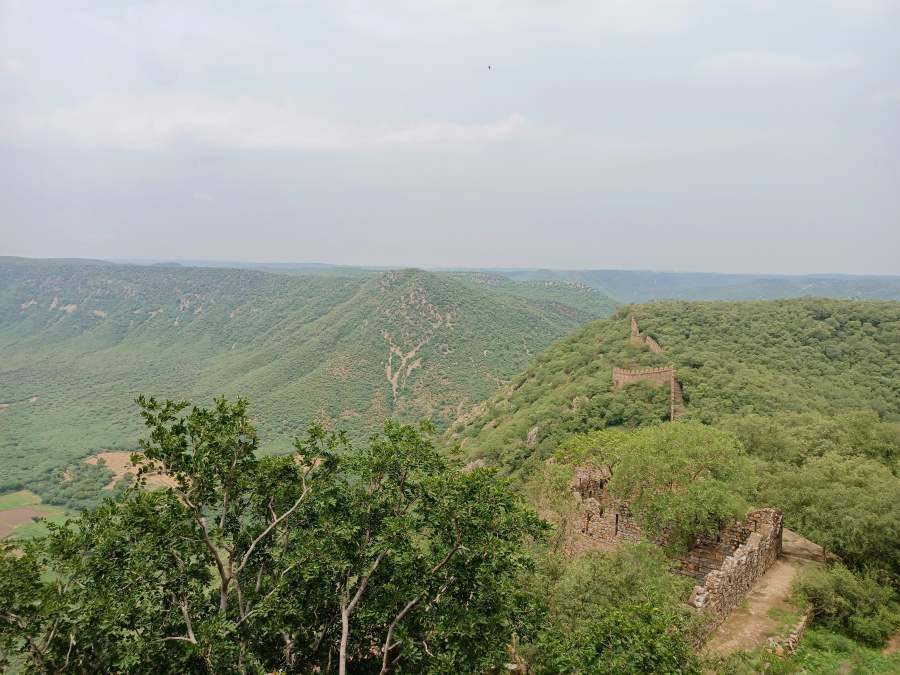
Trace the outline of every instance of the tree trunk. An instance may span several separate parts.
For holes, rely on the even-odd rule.
[[[339,654],[339,675],[346,675],[346,656],[349,633],[349,611],[347,607],[341,609],[341,617],[342,629]]]

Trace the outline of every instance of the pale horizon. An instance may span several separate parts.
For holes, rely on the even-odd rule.
[[[40,1],[0,0],[0,255],[55,257],[297,261],[324,260],[337,265],[437,268],[663,269],[754,274],[900,274],[900,2],[896,0],[804,0],[794,3],[694,0],[675,3],[656,0],[543,3],[402,0],[381,6],[346,0],[320,6],[267,2],[245,7],[143,0],[124,4],[94,0],[70,7]]]

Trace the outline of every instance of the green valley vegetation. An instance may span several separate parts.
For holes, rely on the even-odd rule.
[[[771,275],[665,272],[638,270],[505,270],[501,273],[508,278],[521,281],[562,282],[582,284],[600,290],[622,303],[641,303],[667,299],[741,301],[812,297],[856,299],[900,300],[900,276],[812,275]]]
[[[65,323],[80,316],[52,285],[42,299],[44,325],[29,327],[20,301],[2,336],[16,347],[15,373],[39,369],[53,383],[52,364],[36,355],[77,348],[79,367],[108,361],[115,374],[129,372],[109,357],[126,350],[147,373],[162,353],[178,367],[161,381],[162,399],[140,399],[148,436],[141,446],[149,472],[162,468],[176,483],[160,489],[121,486],[104,504],[76,503],[87,511],[68,524],[48,524],[49,536],[16,542],[0,560],[0,595],[14,599],[0,626],[2,650],[16,667],[50,671],[69,661],[70,668],[147,672],[471,672],[604,673],[897,672],[900,656],[880,653],[886,638],[900,630],[897,523],[900,519],[900,303],[876,301],[807,299],[756,302],[666,302],[630,307],[581,327],[538,353],[534,337],[606,312],[603,297],[571,281],[510,281],[501,274],[404,272],[281,276],[239,269],[207,271],[218,284],[235,274],[234,288],[259,288],[257,313],[269,317],[263,337],[248,318],[246,346],[240,345],[232,322],[253,308],[205,296],[201,313],[170,303],[166,323],[135,322],[105,349],[93,350],[105,324],[73,330]],[[782,509],[787,527],[825,546],[831,564],[803,575],[796,585],[790,620],[810,606],[812,627],[796,653],[782,658],[760,649],[723,658],[706,657],[699,648],[709,629],[707,616],[685,604],[694,582],[675,573],[675,555],[762,505]],[[574,552],[566,543],[580,509],[571,480],[586,463],[606,469],[605,490],[629,507],[644,541]],[[51,485],[34,482],[47,500],[80,499],[80,488],[103,483],[109,468],[66,470],[87,453],[59,452],[42,468]],[[673,365],[685,403],[680,419],[670,423],[669,389],[644,382],[613,387],[612,368],[643,368]],[[368,396],[380,387],[384,404],[355,406],[359,416],[324,415],[303,437],[301,428],[327,400],[339,410],[354,393]],[[290,323],[264,298],[288,292],[294,282],[311,294],[297,305],[312,319]],[[477,404],[444,432],[437,450],[424,429],[404,423],[421,417],[443,426],[470,403]],[[215,381],[229,381],[228,391],[253,391],[254,406],[211,399]],[[168,401],[182,376],[199,407]],[[320,371],[352,351],[367,368]],[[631,338],[631,317],[661,348]],[[481,344],[508,345],[502,360],[490,361]],[[197,270],[160,266],[181,283]],[[334,306],[320,297],[333,283],[343,299]],[[131,418],[134,409],[118,398],[109,410]],[[273,440],[300,434],[287,455]],[[218,318],[214,332],[197,323],[205,313]],[[91,392],[122,393],[109,380]],[[134,422],[110,423],[126,437]],[[312,409],[295,402],[316,392]],[[104,447],[135,447],[132,437]],[[45,337],[23,348],[35,331]],[[15,400],[36,405],[25,391]]]
[[[415,421],[426,419],[442,429],[470,405],[485,398],[543,348],[584,321],[609,314],[612,301],[597,291],[567,284],[503,283],[502,288],[465,282],[455,276],[418,271],[280,274],[243,269],[118,265],[93,261],[43,261],[3,258],[0,269],[0,491],[36,485],[49,495],[48,477],[103,448],[131,448],[139,431],[128,403],[144,389],[208,402],[220,394],[252,396],[263,452],[287,452],[292,438],[314,421],[347,431],[357,441],[378,429],[386,417]]]

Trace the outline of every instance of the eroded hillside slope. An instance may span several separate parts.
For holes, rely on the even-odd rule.
[[[0,459],[0,489],[18,488],[53,468],[107,447],[132,447],[140,430],[132,401],[140,392],[203,401],[220,394],[250,397],[266,450],[287,449],[291,438],[314,420],[336,425],[359,437],[371,431],[390,415],[409,420],[429,419],[442,428],[468,406],[486,397],[546,345],[579,324],[582,309],[463,283],[448,276],[410,270],[361,277],[277,275],[253,270],[121,265],[87,261],[38,261],[4,258],[0,263]]]

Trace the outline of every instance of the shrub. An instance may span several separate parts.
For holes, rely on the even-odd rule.
[[[900,625],[900,607],[895,591],[871,572],[855,573],[841,564],[836,564],[830,568],[814,569],[803,574],[797,582],[796,590],[800,596],[812,605],[814,623],[838,632],[867,645],[881,646]]]

